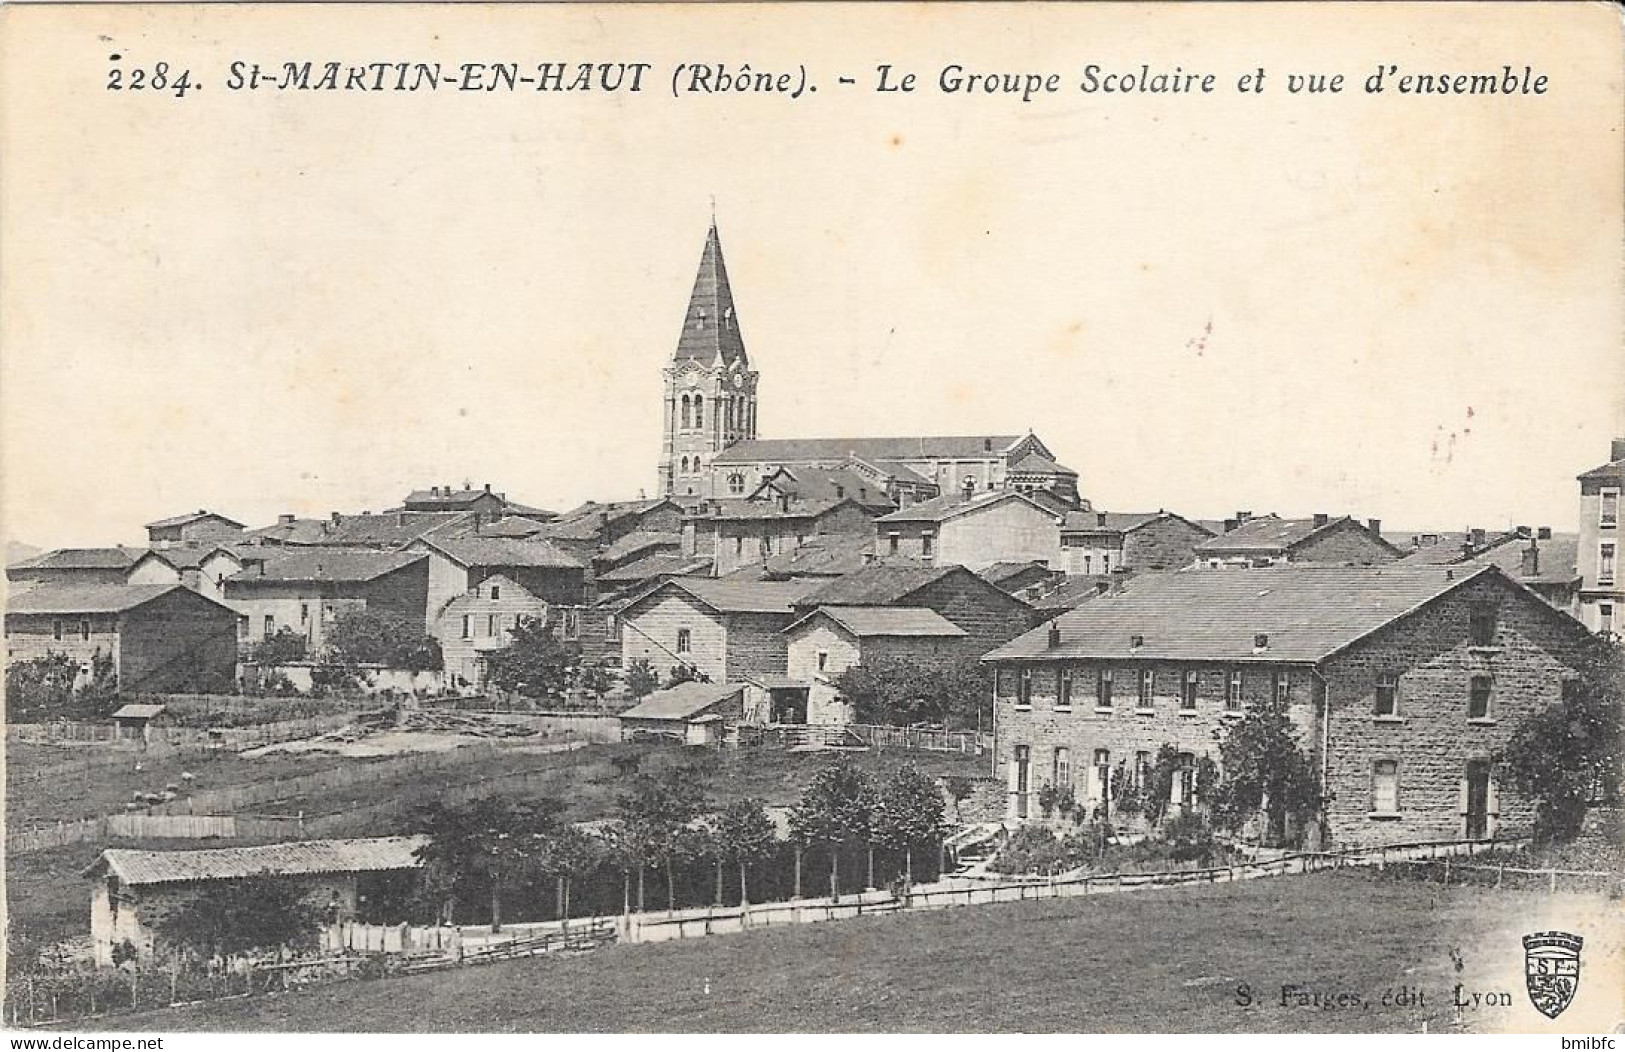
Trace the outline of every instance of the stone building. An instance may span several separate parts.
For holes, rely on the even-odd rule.
[[[711,560],[716,576],[726,576],[744,567],[765,564],[774,558],[830,535],[847,535],[867,539],[873,536],[873,513],[861,505],[855,496],[799,500],[786,495],[772,499],[730,499],[712,498],[699,502],[683,521],[683,555]]]
[[[1194,546],[1195,566],[1217,569],[1274,566],[1295,563],[1321,563],[1335,565],[1377,565],[1398,560],[1402,553],[1382,537],[1380,519],[1363,525],[1350,516],[1334,517],[1319,513],[1304,519],[1284,519],[1272,514],[1256,517],[1240,511],[1235,519],[1226,522],[1226,531]]]
[[[1061,559],[1057,568],[1072,576],[1107,577],[1120,569],[1135,572],[1160,572],[1176,570],[1192,564],[1197,546],[1214,538],[1213,532],[1200,524],[1165,510],[1145,513],[1117,513],[1088,510],[1067,513],[1060,530]]]
[[[1625,631],[1625,577],[1619,570],[1622,547],[1620,517],[1621,494],[1625,487],[1625,437],[1612,441],[1609,462],[1580,475],[1580,534],[1578,544],[1578,569],[1581,580],[1578,596],[1579,619],[1592,631],[1617,636]]]
[[[239,615],[239,642],[249,646],[287,627],[304,635],[312,655],[326,647],[326,631],[345,611],[368,609],[414,618],[428,626],[426,618],[429,590],[429,559],[425,553],[315,548],[283,548],[224,582],[225,600]]]
[[[111,967],[114,949],[128,941],[142,961],[153,958],[165,919],[215,884],[259,876],[287,883],[330,924],[360,919],[376,922],[399,921],[401,917],[380,915],[375,911],[389,902],[404,902],[415,873],[422,865],[415,852],[428,840],[424,836],[304,841],[257,846],[171,851],[107,848],[82,875],[94,882],[89,918],[96,965]]]
[[[664,680],[674,666],[685,665],[700,676],[716,683],[739,681],[752,674],[785,673],[787,658],[786,640],[782,631],[795,617],[795,605],[816,583],[678,577],[669,579],[628,602],[617,614],[623,667],[638,659],[647,659]]]
[[[146,524],[150,548],[159,549],[187,544],[226,543],[242,540],[245,526],[220,514],[203,509],[164,519]]]
[[[793,714],[779,713],[776,722],[802,722],[816,724],[842,724],[854,722],[855,714],[851,704],[842,698],[833,681],[845,670],[868,661],[906,659],[928,664],[971,654],[966,631],[932,610],[922,607],[870,606],[834,606],[817,608],[787,627],[787,679],[805,687],[805,709],[796,720]]]
[[[875,563],[833,580],[822,583],[796,600],[798,616],[823,608],[846,607],[901,607],[931,610],[965,632],[967,648],[979,655],[1022,634],[1035,623],[1033,610],[1026,603],[962,567]]]
[[[180,584],[212,599],[224,600],[224,580],[242,571],[245,561],[231,548],[206,542],[187,541],[178,546],[153,549],[143,555],[131,566],[126,579],[130,584]]]
[[[549,621],[551,607],[547,601],[534,595],[518,582],[502,574],[496,574],[482,580],[448,602],[437,617],[432,632],[441,645],[444,672],[449,686],[463,693],[478,693],[486,687],[486,655],[509,644],[512,631],[523,617]],[[577,619],[581,615],[577,608],[568,608]]]
[[[471,592],[480,582],[500,574],[523,586],[533,597],[561,606],[582,606],[587,600],[587,564],[544,538],[522,539],[468,536],[453,538],[419,539],[406,550],[423,555],[428,559],[426,608],[427,623],[432,631],[451,600]]]
[[[177,584],[141,585],[112,584],[64,585],[40,584],[8,594],[5,618],[6,664],[63,653],[79,665],[78,682],[88,680],[97,654],[111,657],[123,693],[228,689],[235,679],[237,616],[231,608]]]
[[[1173,805],[1194,806],[1192,773],[1200,756],[1218,757],[1216,736],[1255,705],[1283,705],[1331,795],[1324,817],[1325,832],[1336,845],[1528,835],[1533,807],[1512,792],[1496,763],[1521,718],[1564,698],[1587,640],[1584,628],[1492,565],[1465,569],[1413,568],[1276,567],[1239,574],[1183,573],[1140,576],[986,655],[997,673],[996,733],[1012,817],[1031,815],[1043,783],[1071,786],[1085,806],[1108,808],[1108,777],[1140,777],[1165,743],[1179,752]]]
[[[883,557],[902,556],[935,565],[961,565],[976,571],[996,563],[1039,561],[1052,568],[1061,566],[1060,529],[1070,506],[1042,491],[1017,492],[1013,490],[975,491],[967,488],[898,510],[875,520],[876,554]]]

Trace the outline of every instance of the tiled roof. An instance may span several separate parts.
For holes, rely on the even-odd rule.
[[[314,544],[321,540],[326,534],[327,521],[319,519],[296,519],[290,522],[279,522],[247,531],[246,537],[250,539],[292,545],[301,545]]]
[[[1059,475],[1077,476],[1077,472],[1035,452],[1030,452],[1007,470],[1011,473]]]
[[[412,541],[438,531],[453,532],[458,528],[473,524],[473,513],[453,511],[394,511],[385,513],[342,516],[337,523],[329,522],[322,535],[313,543],[331,546],[403,547]]]
[[[1224,552],[1271,553],[1288,551],[1301,544],[1313,535],[1349,524],[1369,533],[1366,527],[1350,516],[1328,517],[1324,524],[1318,526],[1314,518],[1284,519],[1272,514],[1250,519],[1233,530],[1200,543],[1194,549],[1199,555]],[[1370,534],[1373,540],[1387,546],[1386,541],[1376,534]]]
[[[226,579],[229,584],[251,586],[258,582],[346,581],[369,581],[426,559],[423,552],[391,552],[370,550],[316,549],[299,548],[267,552],[263,564],[243,571]]]
[[[754,521],[816,519],[845,504],[859,505],[854,495],[839,499],[790,500],[787,506],[774,499],[751,500],[735,498],[713,499],[701,505],[686,517],[699,521]]]
[[[878,518],[876,522],[882,524],[894,522],[940,522],[1008,500],[1017,500],[1032,504],[1046,513],[1059,516],[1066,512],[1059,499],[1043,491],[1021,492],[1010,490],[979,491],[968,499],[960,492],[949,492],[932,499],[914,504]]]
[[[590,501],[561,514],[558,518],[548,524],[545,535],[559,539],[578,540],[595,540],[600,533],[604,519],[613,522],[629,516],[641,516],[662,505],[670,502],[663,498],[601,503]]]
[[[95,878],[109,871],[128,885],[164,884],[265,875],[292,875],[409,870],[423,865],[415,852],[428,841],[424,836],[297,841],[259,846],[170,851],[107,849],[83,874]]]
[[[108,584],[69,584],[41,583],[25,590],[13,590],[8,593],[6,609],[7,614],[70,614],[121,613],[143,605],[173,591],[187,591],[178,583],[146,585]],[[213,606],[221,605],[199,596]]]
[[[509,515],[495,522],[478,528],[478,535],[488,537],[511,537],[522,538],[534,536],[545,530],[547,524],[543,521],[516,515]]]
[[[903,461],[927,459],[996,459],[1024,436],[1012,435],[988,436],[885,437],[847,438],[757,439],[743,441],[728,447],[714,457],[713,463],[791,463],[803,461],[838,462],[852,455],[867,461]]]
[[[594,562],[616,563],[636,554],[662,548],[673,549],[680,548],[682,540],[681,534],[638,530],[633,530],[594,556]]]
[[[791,625],[786,632],[818,616],[827,617],[857,637],[924,637],[957,638],[967,636],[966,632],[934,611],[926,608],[882,606],[833,606],[819,608]]]
[[[501,566],[547,568],[584,568],[583,562],[542,538],[521,539],[500,537],[466,536],[467,537],[424,539],[421,544],[437,549],[464,566]]]
[[[120,547],[107,548],[70,548],[53,550],[8,567],[8,569],[72,570],[83,569],[119,569],[131,567],[137,559],[146,554],[146,549],[132,549]]]
[[[789,614],[802,598],[816,587],[816,583],[739,580],[727,578],[676,577],[640,597],[639,602],[662,590],[675,589],[685,592],[720,613],[756,613]]]
[[[149,719],[155,717],[165,711],[165,706],[161,704],[126,704],[111,714],[112,719]]]
[[[1117,658],[1143,660],[1265,660],[1279,662],[1316,662],[1483,573],[1500,573],[1488,567],[1451,573],[1439,568],[1406,568],[1391,564],[1374,568],[1314,567],[1276,567],[1237,572],[1198,572],[1150,574],[1129,579],[1117,592],[1093,598],[1052,622],[1060,627],[1060,646],[1049,647],[1048,625],[1040,626],[988,654],[987,659]],[[1268,635],[1266,649],[1255,653],[1255,635]],[[1138,648],[1131,645],[1134,635],[1144,640]]]
[[[1028,560],[1026,561],[1004,561],[996,562],[978,571],[978,575],[989,582],[998,585],[1027,573],[1037,571],[1047,574],[1053,573],[1046,562],[1038,560]]]
[[[185,525],[194,522],[211,518],[220,520],[239,529],[243,528],[243,524],[222,515],[204,509],[155,521],[145,525],[146,530]]]
[[[1625,460],[1616,460],[1609,463],[1591,469],[1576,477],[1580,480],[1617,480],[1625,478]]]
[[[742,691],[745,686],[741,683],[706,683],[691,681],[651,693],[637,705],[619,714],[621,719],[686,719]]]
[[[1057,612],[1071,609],[1100,595],[1104,586],[1109,587],[1111,578],[1106,575],[1068,575],[1063,584],[1029,600],[1030,605],[1036,610],[1042,612]]]
[[[878,563],[864,567],[827,583],[806,595],[799,606],[825,606],[834,605],[869,606],[894,604],[927,586],[957,571],[967,572],[956,566],[909,566]]]
[[[1554,534],[1550,539],[1533,541],[1528,537],[1516,538],[1516,543],[1503,544],[1462,561],[1467,565],[1494,564],[1515,579],[1527,584],[1536,583],[1559,584],[1571,582],[1579,578],[1577,561],[1579,542],[1575,534]],[[1524,554],[1531,544],[1535,543],[1538,554],[1536,572],[1530,576],[1523,573]]]
[[[838,577],[875,564],[921,567],[927,564],[917,559],[899,555],[875,556],[873,538],[865,534],[834,533],[809,537],[807,542],[787,552],[778,552],[768,557],[765,562],[744,567],[729,576],[748,576],[760,579],[786,579],[796,577]]]
[[[924,476],[906,465],[892,461],[873,462],[873,467],[882,473],[891,475],[898,481],[918,486],[923,485],[933,486],[938,485],[935,481]]]
[[[1116,512],[1075,511],[1067,514],[1061,528],[1063,533],[1125,533],[1154,521],[1167,513],[1161,512],[1130,513]]]
[[[891,510],[897,506],[878,484],[848,469],[833,470],[804,466],[784,467],[761,482],[756,492],[760,493],[769,487],[803,501],[823,500],[833,502],[849,497],[866,508]]]
[[[677,576],[698,574],[708,571],[713,561],[708,558],[688,556],[677,553],[657,553],[596,575],[597,582],[613,584],[631,584],[663,576]]]
[[[160,560],[178,570],[196,568],[209,558],[218,552],[222,552],[241,562],[239,554],[228,546],[219,544],[205,544],[194,547],[175,547],[150,550],[143,558],[150,556]]]
[[[749,366],[716,226],[714,222],[709,228],[674,358],[676,362],[693,361],[708,365],[715,364]]]

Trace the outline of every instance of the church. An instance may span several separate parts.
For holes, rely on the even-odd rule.
[[[1061,465],[1035,434],[781,439],[758,437],[758,375],[750,363],[714,219],[708,231],[683,326],[673,357],[664,369],[664,417],[659,493],[687,506],[713,498],[742,498],[757,492],[764,482],[786,469],[809,468],[847,473],[867,480],[899,506],[954,493],[967,496],[995,490],[1046,491],[1068,508],[1081,507],[1077,472]]]

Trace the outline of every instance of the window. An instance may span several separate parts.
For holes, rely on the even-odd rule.
[[[693,401],[693,425],[695,429],[702,429],[704,425],[703,403],[704,403],[703,395],[695,394]]]
[[[1101,669],[1097,674],[1096,709],[1109,709],[1112,705],[1113,674],[1111,669]]]
[[[1378,717],[1397,717],[1398,675],[1393,673],[1380,673],[1377,678],[1374,708],[1374,715]]]
[[[772,535],[763,536],[761,546],[764,557],[769,556],[773,553],[774,545]]]
[[[1285,705],[1289,703],[1291,684],[1289,672],[1279,670],[1272,673],[1272,695],[1277,705]]]
[[[1230,671],[1227,681],[1225,700],[1225,709],[1229,712],[1241,712],[1243,705],[1243,672],[1237,668]]]
[[[63,620],[58,619],[53,621],[52,626],[52,631],[54,640],[61,641],[64,636]]]
[[[921,552],[923,556],[932,556],[934,548],[934,534],[931,532],[926,532],[922,534],[921,543]]]
[[[246,615],[240,615],[237,620],[237,625],[238,637],[245,640],[249,637],[250,631],[250,618]]]
[[[300,620],[301,626],[309,622],[309,607],[307,603],[300,603]]]
[[[1393,815],[1399,813],[1399,790],[1397,760],[1379,760],[1374,762],[1372,770],[1372,792],[1371,811],[1377,815]]]
[[[888,534],[888,552],[894,555],[899,552],[899,548],[900,538],[898,533],[893,532]]]
[[[1153,707],[1154,689],[1154,670],[1147,668],[1140,671],[1138,679],[1138,688],[1137,707],[1143,710],[1148,710]]]
[[[1490,676],[1473,676],[1470,681],[1468,715],[1469,719],[1489,719],[1491,714],[1491,699],[1493,682]]]
[[[692,412],[690,395],[684,394],[681,400],[681,428],[686,429],[691,428],[691,416]],[[684,470],[687,471],[687,461],[684,457]]]
[[[735,542],[735,550],[734,554],[737,556],[742,556],[743,550],[743,536],[737,536],[734,538]]]
[[[1180,753],[1176,758],[1170,790],[1170,805],[1179,812],[1188,811],[1195,801],[1194,789],[1195,757],[1189,753]]]
[[[487,635],[494,637],[499,634],[500,624],[500,620],[499,615],[493,613],[487,615]]]
[[[677,632],[676,651],[680,654],[686,654],[691,652],[691,631],[687,628],[679,628]]]
[[[1619,519],[1619,505],[1620,491],[1616,489],[1600,491],[1600,508],[1599,525],[1604,528],[1617,527]]]
[[[1069,667],[1060,667],[1057,673],[1056,708],[1070,708],[1072,703],[1073,677],[1073,669]]]
[[[1111,769],[1109,749],[1095,749],[1093,753],[1093,763],[1095,778],[1095,788],[1101,807],[1102,815],[1108,810],[1110,799]]]
[[[562,628],[563,638],[568,641],[578,640],[580,633],[580,610],[576,608],[567,608],[563,611]]]
[[[1486,603],[1474,603],[1470,608],[1470,641],[1472,646],[1487,647],[1494,645],[1496,626],[1496,608],[1494,604]]]
[[[1069,749],[1065,747],[1057,747],[1054,752],[1053,769],[1053,783],[1056,788],[1062,790],[1072,788],[1072,778]]]
[[[739,473],[733,473],[728,476],[727,484],[730,494],[738,495],[743,493],[744,489],[745,481],[743,474]]]
[[[1091,574],[1092,559],[1092,555],[1085,555],[1083,558],[1083,573],[1087,575]]]
[[[816,664],[817,670],[821,672],[825,671],[827,667],[828,653],[826,650],[819,650],[816,654]]]
[[[500,586],[493,584],[490,589],[490,599],[495,600],[500,600]]]
[[[1018,673],[1016,703],[1018,707],[1030,707],[1032,691],[1032,674],[1030,669],[1023,668]]]
[[[1111,555],[1103,553],[1101,557],[1101,574],[1108,575],[1111,571]]]
[[[472,619],[471,615],[466,614],[462,616],[461,638],[466,639],[472,638]]]
[[[263,619],[263,633],[267,638],[275,633],[275,620],[274,615],[266,614]]]
[[[82,619],[79,626],[81,639],[84,641],[89,641],[91,636],[91,622],[87,619]]]
[[[1136,751],[1134,763],[1134,778],[1137,785],[1143,786],[1148,783],[1151,769],[1152,760],[1150,751]]]
[[[1610,585],[1614,583],[1615,573],[1616,544],[1612,542],[1606,542],[1599,545],[1598,585]]]
[[[1598,604],[1599,632],[1604,633],[1612,633],[1614,628],[1614,606],[1608,602]]]
[[[1189,670],[1185,672],[1182,684],[1181,701],[1181,709],[1185,711],[1195,711],[1199,690],[1199,672],[1195,670]]]

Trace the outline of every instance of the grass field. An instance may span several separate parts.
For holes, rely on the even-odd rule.
[[[1330,874],[859,919],[646,946],[613,947],[578,959],[537,959],[409,977],[345,984],[125,1017],[112,1025],[129,1031],[500,1032],[656,1031],[661,1032],[1025,1032],[1488,1031],[1560,1029],[1533,1011],[1522,989],[1520,934],[1544,925],[1592,933],[1589,967],[1596,974],[1562,1020],[1563,1031],[1607,1030],[1620,1018],[1619,959],[1617,904],[1379,880],[1359,872]],[[1280,1002],[1282,984],[1345,997],[1342,1009]],[[1468,1001],[1474,992],[1506,994],[1511,1007],[1453,1008],[1456,983]],[[1382,1004],[1402,988],[1421,992],[1423,1003]],[[1253,1003],[1240,1005],[1239,985],[1247,984]],[[1599,911],[1615,919],[1598,931]]]

